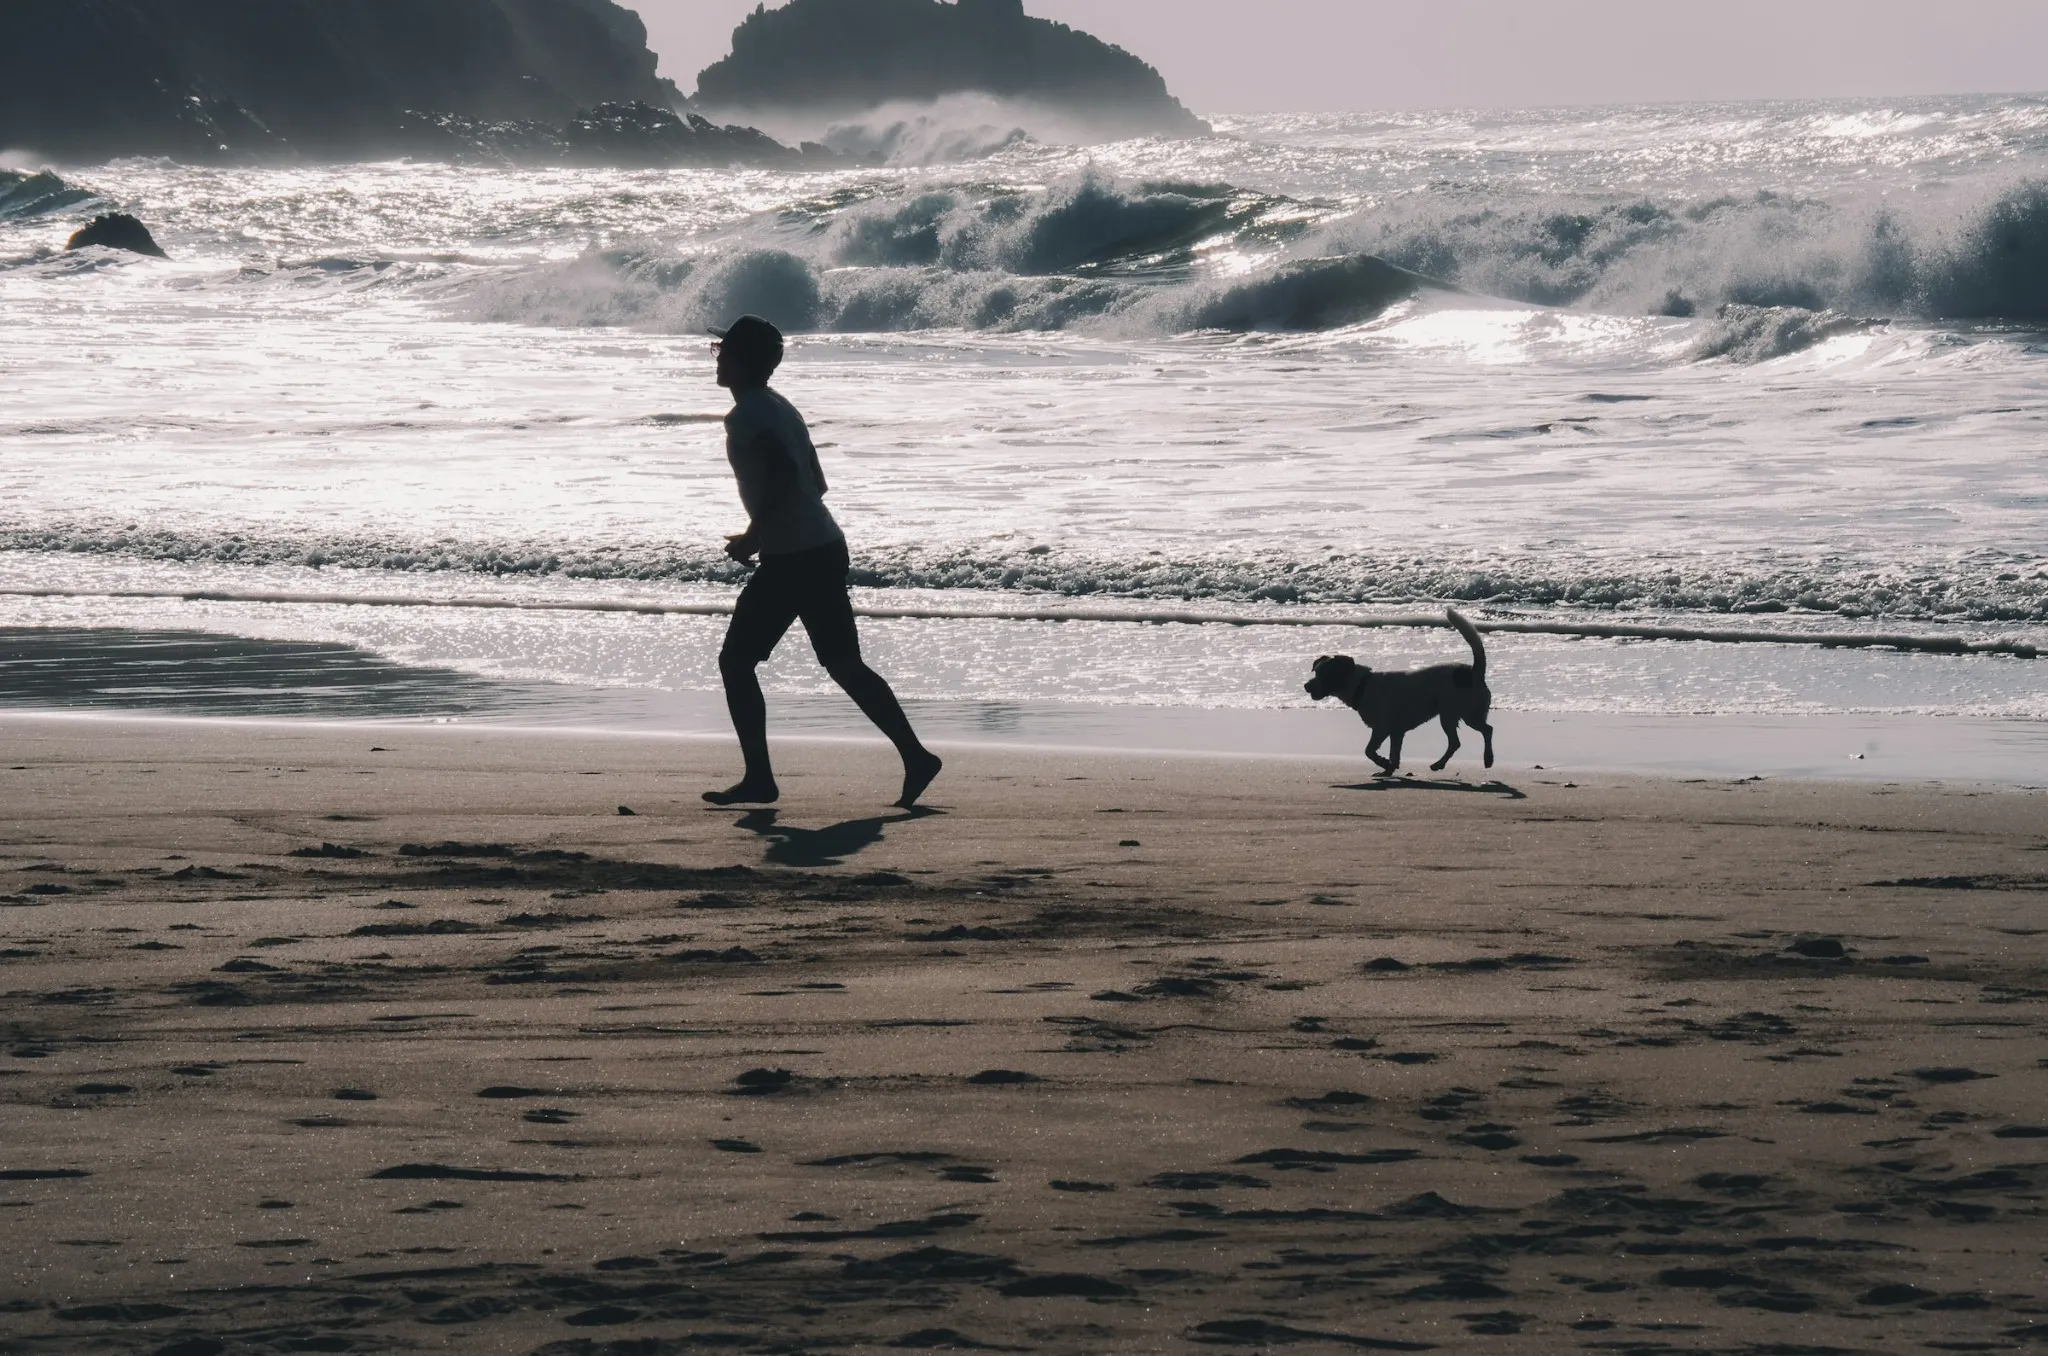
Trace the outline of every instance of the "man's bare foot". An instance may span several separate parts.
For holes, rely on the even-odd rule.
[[[918,754],[906,756],[902,793],[895,805],[906,809],[914,807],[919,798],[943,768],[942,759],[926,750],[922,750]]]
[[[758,781],[744,780],[722,791],[709,791],[702,793],[702,799],[714,805],[721,806],[740,804],[773,804],[779,797],[779,788],[773,780]]]

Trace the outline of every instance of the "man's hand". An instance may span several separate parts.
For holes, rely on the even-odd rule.
[[[740,563],[748,563],[756,552],[751,532],[728,536],[726,540],[725,551],[728,556]]]

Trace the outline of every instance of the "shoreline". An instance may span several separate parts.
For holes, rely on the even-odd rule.
[[[1433,723],[1411,734],[1401,774],[1409,779],[1477,781],[1511,773],[1600,774],[1650,778],[1725,777],[1794,781],[1974,785],[2030,790],[2048,786],[2048,722],[1915,715],[1846,713],[1826,716],[1658,715],[1497,711],[1494,716],[1500,757],[1492,770],[1480,765],[1475,735],[1440,774],[1427,766],[1442,750],[1441,733]],[[927,742],[938,748],[1082,756],[1119,755],[1315,762],[1373,777],[1378,771],[1362,757],[1365,730],[1347,709],[1261,711],[1042,704],[943,702],[908,699],[903,704]],[[508,737],[534,736],[604,740],[683,740],[732,745],[721,694],[578,691],[583,699],[533,703],[522,711],[493,715],[287,716],[173,711],[0,708],[0,720],[132,722],[320,729],[457,729]],[[772,743],[830,742],[883,747],[884,742],[849,703],[837,698],[769,693]]]
[[[116,718],[282,719],[458,725],[474,729],[565,730],[639,738],[677,734],[731,738],[722,693],[703,689],[596,685],[489,677],[473,671],[395,660],[360,644],[331,640],[262,639],[208,631],[48,627],[0,629],[0,712],[100,713]],[[1906,711],[1685,714],[1526,710],[1495,703],[1500,768],[1661,776],[1715,776],[2039,786],[2048,778],[2048,719],[1918,714]],[[904,704],[926,739],[941,746],[1332,759],[1371,772],[1361,753],[1367,734],[1353,713],[1335,703],[1267,708],[1049,699],[1001,700],[909,696]],[[771,730],[780,738],[876,741],[876,733],[838,692],[788,691],[770,670]],[[1433,722],[1411,733],[1404,775],[1427,778],[1443,738]],[[1487,775],[1470,738],[1443,776],[1468,779]],[[822,679],[794,656],[796,680],[814,688]]]
[[[715,812],[695,798],[733,759],[710,742],[442,726],[0,717],[0,1026],[0,1206],[10,1224],[0,1342],[11,1349],[206,1350],[303,1344],[575,1353],[1005,1345],[1043,1351],[1358,1346],[1544,1353],[1594,1342],[1800,1343],[1860,1352],[1968,1338],[2007,1346],[2037,1329],[2043,1003],[2048,997],[2042,792],[1502,773],[1490,782],[1362,781],[1321,761],[957,748],[925,811],[893,811],[893,759],[867,743],[787,740],[778,807]]]

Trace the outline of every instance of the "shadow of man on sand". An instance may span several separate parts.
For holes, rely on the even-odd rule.
[[[882,841],[886,827],[944,813],[921,805],[900,813],[850,820],[814,830],[778,824],[778,810],[771,808],[756,809],[741,816],[734,823],[766,840],[765,859],[776,865],[805,868],[835,865]]]
[[[1511,800],[1527,799],[1526,794],[1511,785],[1497,779],[1482,784],[1450,779],[1430,779],[1406,777],[1382,777],[1363,783],[1338,785],[1334,789],[1362,791],[1411,790],[1468,792],[1498,795]]]

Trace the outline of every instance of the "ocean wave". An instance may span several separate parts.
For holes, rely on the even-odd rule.
[[[1358,208],[1208,182],[1120,182],[1089,172],[1044,188],[959,184],[849,187],[714,235],[595,248],[574,260],[490,272],[472,280],[456,305],[483,319],[556,325],[625,325],[685,333],[741,310],[759,311],[794,331],[1053,330],[1082,327],[1151,334],[1213,330],[1330,331],[1369,322],[1394,303],[1431,284],[1515,304],[1694,318],[1702,329],[1697,354],[1751,361],[1782,354],[1856,327],[1855,315],[1896,316],[1934,322],[2048,321],[2048,183],[2017,183],[1950,218],[1924,207],[1921,218],[1766,193],[1693,202],[1517,200],[1473,188],[1434,188]]]
[[[1465,602],[1595,611],[1622,609],[1733,615],[1798,612],[1861,618],[2040,625],[2048,622],[2048,557],[2000,550],[1906,564],[1747,559],[1674,565],[1651,558],[1628,564],[1543,558],[1459,560],[1427,555],[1356,553],[1302,561],[1274,551],[1235,557],[1189,555],[1113,558],[1061,551],[991,546],[964,549],[864,548],[856,558],[853,582],[872,587],[1006,591],[1047,596],[1299,604],[1396,605]],[[454,541],[339,534],[299,537],[232,531],[212,533],[73,522],[0,526],[0,551],[101,555],[202,564],[326,567],[402,572],[735,584],[748,573],[716,550],[653,542],[595,547],[536,541]]]
[[[2048,183],[2033,180],[2008,192],[1967,223],[1956,239],[1920,268],[1915,297],[1924,313],[1941,318],[2029,320],[2048,320]],[[1910,247],[1903,247],[1905,259],[1911,259]]]
[[[1382,210],[1361,213],[1329,228],[1333,241],[1488,295],[1542,306],[1578,306],[1611,313],[1691,316],[1733,306],[1826,312],[1901,314],[1926,321],[2034,321],[2048,319],[2048,183],[2024,179],[1977,201],[1925,203],[1910,217],[1886,203],[1838,203],[1765,191],[1689,202],[1498,201],[1460,189],[1412,196]]]
[[[754,108],[732,113],[788,145],[815,143],[860,161],[895,166],[926,166],[985,160],[1022,149],[1091,146],[1122,139],[1128,129],[1107,126],[1084,113],[1029,100],[962,91],[929,100],[900,100],[822,121],[823,115],[799,109]]]
[[[815,137],[818,142],[841,154],[899,165],[928,165],[983,159],[1038,140],[1075,141],[1070,121],[1033,107],[980,95],[952,95],[930,103],[891,104],[833,122]],[[792,144],[803,136],[785,131]]]
[[[46,171],[31,173],[0,168],[0,220],[38,217],[94,200],[97,196],[94,192],[68,183],[56,174]]]
[[[1150,182],[1123,189],[1090,174],[1052,191],[950,188],[905,195],[818,201],[781,212],[774,233],[746,235],[683,255],[651,243],[592,251],[573,261],[478,280],[459,304],[480,319],[560,325],[625,324],[686,333],[745,310],[771,316],[787,329],[865,332],[946,328],[1044,332],[1122,317],[1138,330],[1312,330],[1367,321],[1429,281],[1367,256],[1286,257],[1281,248],[1307,231],[1300,203],[1214,184]],[[1223,249],[1267,255],[1273,262],[1246,280],[1225,282],[1200,273],[1204,252]]]
[[[1840,335],[1866,332],[1884,322],[1797,307],[1730,303],[1719,308],[1714,326],[1696,343],[1693,355],[1701,360],[1724,357],[1740,362],[1761,362],[1795,353]]]
[[[1367,254],[1293,262],[1257,280],[1224,289],[1191,305],[1186,314],[1189,328],[1240,331],[1271,329],[1303,331],[1329,329],[1357,324],[1377,317],[1390,306],[1426,288],[1441,288],[1445,285]]]
[[[282,285],[335,292],[427,290],[464,316],[570,328],[603,324],[685,333],[744,309],[770,315],[792,331],[882,332],[927,329],[1050,331],[1077,328],[1138,336],[1213,330],[1327,332],[1364,324],[1430,282],[1518,305],[1688,318],[1698,326],[1694,354],[1748,360],[1788,353],[1862,315],[1944,324],[2048,323],[2048,180],[2019,179],[1892,199],[1833,200],[1767,191],[1687,199],[1619,198],[1434,180],[1402,191],[1324,199],[1203,180],[1127,179],[1085,169],[1037,185],[965,178],[955,169],[838,176],[824,192],[740,219],[658,235],[605,229],[605,212],[638,213],[636,194],[579,202],[575,215],[605,241],[574,256],[514,261],[499,249],[450,237],[433,250],[331,245],[259,264],[243,255],[220,274],[177,273],[165,286]],[[0,220],[35,221],[98,196],[55,174],[0,170]],[[532,220],[494,220],[489,236],[542,241],[563,228],[553,201]],[[179,229],[203,241],[203,223],[187,218]],[[230,247],[246,246],[246,233],[231,221]],[[42,258],[8,258],[10,269]]]

